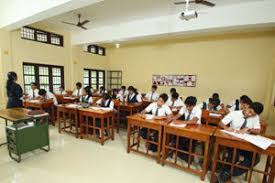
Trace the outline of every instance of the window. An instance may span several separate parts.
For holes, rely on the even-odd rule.
[[[107,55],[106,54],[106,48],[98,46],[99,45],[90,45],[86,47],[85,46],[84,51],[91,53],[96,54],[103,56]]]
[[[63,46],[63,37],[64,36],[53,33],[45,31],[30,27],[22,27],[21,30],[21,38],[24,39],[40,42],[50,44],[59,46]]]
[[[108,79],[107,78],[108,88],[107,86],[108,90],[114,89],[117,89],[121,87],[122,83],[122,71],[108,71],[107,77]]]
[[[31,89],[31,82],[35,82],[39,85],[41,89],[43,89],[56,93],[61,85],[65,86],[64,85],[64,67],[62,66],[45,65],[39,64],[27,63],[23,63],[24,86],[24,89],[27,94]]]
[[[85,69],[84,70],[84,77],[83,75],[84,82],[84,86],[90,86],[94,89],[98,89],[97,90],[102,86],[106,87],[105,86],[105,71],[103,70],[86,69]]]

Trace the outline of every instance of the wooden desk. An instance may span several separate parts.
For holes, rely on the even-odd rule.
[[[142,101],[142,105],[143,109],[144,109],[152,103],[153,102],[146,99],[143,99]]]
[[[110,139],[114,140],[114,111],[95,110],[90,108],[86,109],[81,108],[80,110],[79,108],[79,120],[80,132],[80,136],[81,140],[83,137],[84,129],[85,127],[85,134],[88,139],[89,133],[89,131],[92,130],[92,135],[96,141],[100,141],[101,145],[103,145],[106,140]],[[101,138],[97,138],[96,131],[97,130],[99,130],[101,134]],[[97,127],[96,122],[96,120],[100,120],[100,127]],[[105,134],[105,129],[107,131],[107,135],[105,138],[104,132]],[[107,124],[105,127],[105,122],[107,122]]]
[[[55,126],[55,122],[54,118],[55,120],[54,109],[54,104],[53,100],[49,99],[51,100],[47,100],[43,102],[41,101],[38,102],[38,100],[28,100],[24,101],[24,107],[26,108],[30,108],[36,110],[44,110],[50,113],[50,120],[53,126]]]
[[[142,103],[131,104],[129,103],[124,102],[120,102],[117,107],[118,113],[118,118],[117,122],[118,120],[117,129],[117,133],[119,133],[120,124],[121,120],[125,120],[126,122],[127,118],[126,113],[129,113],[129,117],[130,116],[141,111],[143,108],[141,107],[143,107]],[[127,122],[126,123],[127,125]]]
[[[63,96],[62,104],[63,102],[63,104],[74,103],[78,101],[80,97],[74,96]]]
[[[78,108],[76,107],[70,107],[70,105],[68,104],[62,104],[57,106],[57,117],[59,133],[63,132],[62,131],[71,133],[75,134],[76,138],[78,138],[79,133],[79,129],[78,112]],[[75,133],[73,130],[73,126],[75,126]],[[63,121],[63,126],[61,127],[62,124],[61,124]],[[70,128],[69,129],[69,130],[66,129]],[[68,126],[67,124],[68,121]]]
[[[271,146],[266,150],[259,148],[252,144],[248,142],[229,135],[219,130],[217,130],[214,135],[216,139],[216,141],[214,151],[214,159],[211,174],[211,182],[215,181],[214,180],[214,176],[216,171],[217,163],[219,163],[225,165],[230,165],[231,167],[231,175],[235,167],[239,168],[240,169],[244,169],[248,171],[248,182],[251,182],[252,174],[254,172],[264,174],[263,181],[264,182],[270,183],[274,183],[275,169],[275,146]],[[235,163],[234,159],[235,160],[237,153],[236,154],[237,149],[253,152],[252,165],[252,166],[248,167],[241,166]],[[253,166],[254,164],[256,160],[256,154],[261,154],[266,155],[268,156],[266,166],[264,171],[260,170],[258,170]],[[221,151],[224,147],[233,148],[233,161],[231,162],[227,162],[219,158],[219,155]],[[269,163],[272,162],[271,164]]]
[[[142,118],[140,114],[136,114],[134,115],[126,117],[128,118],[127,137],[127,153],[131,153],[129,152],[132,151],[143,154],[143,155],[148,156],[154,158],[156,158],[158,163],[160,162],[161,155],[162,135],[163,126],[168,123],[166,120],[147,120],[143,118]],[[147,128],[148,130],[146,142],[146,152],[140,150],[140,136],[140,132],[142,128]],[[148,144],[152,144],[157,145],[157,154],[149,154]],[[149,134],[152,132],[158,132],[158,141],[156,142],[150,139]],[[131,140],[132,138],[132,142],[131,144]]]
[[[218,126],[218,123],[223,119],[224,115],[225,114],[220,114],[220,116],[212,116],[210,115],[211,111],[206,110],[202,110],[202,123],[208,125]]]
[[[162,165],[167,164],[180,169],[194,173],[200,176],[201,180],[204,180],[207,170],[207,164],[209,157],[209,150],[211,137],[214,133],[216,128],[205,125],[188,125],[184,128],[177,127],[169,125],[172,123],[164,126],[163,140],[162,151]],[[188,151],[181,150],[179,147],[179,138],[186,138],[190,140]],[[183,165],[178,163],[178,153],[184,153],[189,156],[187,166],[183,166]],[[195,156],[203,160],[201,170],[197,170],[192,168],[192,163]],[[203,154],[199,154],[195,152],[193,152],[192,148],[194,143],[198,144],[196,142],[204,143]],[[172,161],[169,161],[166,159],[172,155]],[[171,138],[171,136],[175,137],[177,138]]]

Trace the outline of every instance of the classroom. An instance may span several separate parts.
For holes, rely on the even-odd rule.
[[[185,182],[196,183],[202,182],[219,183],[274,183],[275,173],[275,0],[269,0],[61,0],[57,1],[41,0],[1,0],[0,5],[0,183],[62,182],[79,183],[99,182],[104,183],[116,182],[123,183],[162,183],[166,182],[179,183]]]

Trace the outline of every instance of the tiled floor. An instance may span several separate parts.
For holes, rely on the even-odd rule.
[[[98,143],[92,141],[76,139],[74,136],[66,134],[58,134],[56,128],[51,127],[50,131],[51,151],[47,153],[39,150],[24,155],[21,163],[16,163],[9,158],[6,146],[0,147],[0,183],[53,183],[57,182],[78,183],[89,183],[93,182],[108,183],[114,182],[123,183],[165,183],[169,182],[174,183],[197,183],[202,182],[197,176],[166,166],[162,167],[153,160],[134,153],[126,154],[126,133],[122,132],[120,135],[116,134],[115,141],[109,141],[103,147]],[[4,127],[1,125],[0,138],[0,143],[5,141]],[[234,182],[241,182],[239,179]]]

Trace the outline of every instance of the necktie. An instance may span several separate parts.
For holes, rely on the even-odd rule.
[[[187,117],[186,120],[187,121],[189,121],[191,116],[191,112],[189,112]]]
[[[242,126],[241,125],[241,129],[245,128],[247,124],[247,118],[245,118],[245,120]]]
[[[155,116],[158,116],[159,110],[159,108],[157,108],[155,114]]]
[[[153,93],[154,95],[153,91],[151,94],[151,98],[150,101],[153,101]]]
[[[175,101],[172,102],[172,107],[174,107],[174,105]]]
[[[80,90],[78,88],[77,96],[79,96],[80,92]]]
[[[33,89],[33,98],[35,98],[35,93]]]

